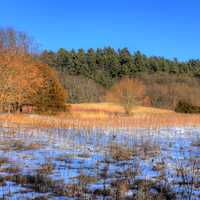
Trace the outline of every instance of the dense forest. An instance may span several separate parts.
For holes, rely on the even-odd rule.
[[[152,106],[174,109],[179,100],[183,100],[199,106],[200,94],[199,96],[200,79],[199,81],[200,73],[200,60],[196,60],[192,59],[185,62],[179,61],[176,59],[171,60],[163,57],[153,56],[149,57],[138,51],[132,54],[127,48],[116,50],[110,47],[101,49],[89,49],[85,51],[81,49],[77,51],[73,50],[69,51],[62,48],[56,52],[44,50],[39,56],[39,59],[43,62],[54,68],[59,72],[61,81],[62,83],[69,92],[69,101],[73,103],[81,102],[104,101],[103,96],[106,90],[107,90],[117,81],[124,77],[135,78],[142,80],[146,86],[146,95],[150,98]]]
[[[68,51],[62,48],[56,52],[50,51],[44,51],[40,57],[42,61],[55,68],[62,73],[66,73],[70,75],[82,75],[91,79],[105,87],[108,88],[112,85],[115,80],[120,78],[124,76],[133,76],[146,73],[151,74],[162,72],[173,74],[199,76],[200,74],[200,60],[190,60],[187,62],[181,62],[176,59],[172,60],[166,59],[162,57],[155,57],[157,56],[148,57],[139,51],[138,51],[133,54],[131,54],[127,48],[121,49],[117,51],[110,47],[106,48],[100,49],[95,50],[91,48],[85,52],[83,49],[76,51],[74,50]]]

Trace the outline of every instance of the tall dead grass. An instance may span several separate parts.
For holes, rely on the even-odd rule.
[[[196,127],[200,126],[200,115],[176,114],[177,113],[159,114],[152,114],[148,113],[146,114],[135,114],[129,117],[123,116],[118,116],[112,115],[108,117],[101,115],[98,117],[95,115],[88,115],[80,116],[76,115],[60,116],[48,116],[36,115],[14,114],[8,114],[0,115],[0,121],[3,127],[9,124],[14,124],[26,126],[37,127],[60,128],[149,128],[172,127],[184,127],[189,126]]]

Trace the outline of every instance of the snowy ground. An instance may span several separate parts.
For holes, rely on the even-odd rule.
[[[162,199],[200,199],[200,129],[190,128],[164,128],[156,130],[144,129],[90,129],[86,130],[68,129],[0,129],[0,199],[70,199],[116,199],[116,195],[120,199],[140,199],[146,195],[149,199],[156,196]]]

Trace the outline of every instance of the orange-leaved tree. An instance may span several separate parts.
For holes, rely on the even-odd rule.
[[[124,109],[126,114],[130,115],[133,107],[139,104],[143,97],[144,97],[145,91],[145,87],[142,82],[136,79],[124,78],[123,78],[112,87],[111,88],[107,93],[106,96],[106,100],[110,102],[116,103],[122,106],[123,106]]]
[[[24,53],[20,53],[16,54],[11,51],[1,51],[0,56],[0,110],[5,111],[20,111],[23,105],[30,105],[34,106],[36,111],[51,111],[49,110],[58,111],[65,109],[65,103],[67,96],[66,92],[60,83],[57,76],[56,72],[52,69],[46,65],[41,63],[33,58],[29,55]]]
[[[33,54],[33,46],[32,40],[29,36],[22,32],[19,32],[11,28],[0,29],[0,111],[18,111],[22,110],[23,105],[31,105],[35,111],[41,112],[54,111],[52,112],[60,111],[65,109],[65,104],[67,97],[67,93],[62,86],[59,81],[56,71],[51,68],[47,65],[42,63],[35,58]]]

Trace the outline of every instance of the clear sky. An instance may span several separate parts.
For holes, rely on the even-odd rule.
[[[38,41],[43,49],[57,50],[59,48],[73,49],[85,48],[83,49],[111,46],[116,49],[126,47],[132,52],[139,50],[148,55],[153,55],[164,56],[168,58],[172,58],[177,57],[178,59],[185,60],[192,58],[200,58],[200,0],[0,0],[0,27],[12,27],[26,32]]]

